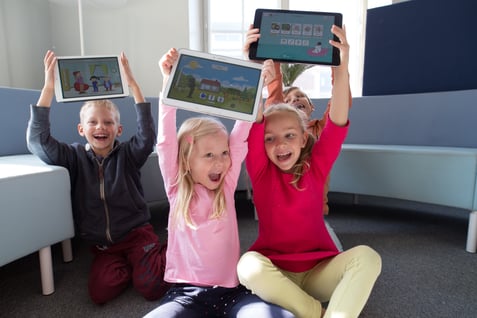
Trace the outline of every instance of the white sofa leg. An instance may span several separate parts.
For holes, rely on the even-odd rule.
[[[53,270],[51,250],[51,246],[47,246],[39,250],[40,268],[41,275],[42,291],[43,295],[51,295],[54,291],[54,285]]]
[[[477,211],[472,211],[469,216],[468,230],[467,237],[466,251],[472,253],[476,253],[477,249]]]
[[[71,243],[71,239],[68,239],[61,242],[62,247],[63,261],[66,262],[70,262],[73,260],[72,247]]]

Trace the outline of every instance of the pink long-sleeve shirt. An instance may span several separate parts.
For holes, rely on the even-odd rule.
[[[341,127],[335,125],[328,119],[320,138],[315,144],[312,153],[309,170],[304,173],[299,183],[300,191],[290,184],[294,175],[280,171],[267,157],[264,144],[264,124],[254,124],[249,135],[249,151],[246,159],[247,169],[253,186],[253,198],[259,221],[259,229],[258,238],[250,248],[250,250],[259,252],[269,258],[274,264],[282,269],[293,272],[302,272],[310,269],[321,260],[335,255],[339,253],[325,226],[323,215],[323,187],[334,162],[338,156],[349,126]]]
[[[236,121],[229,138],[230,153],[232,165],[225,178],[224,188],[226,200],[226,212],[219,218],[211,218],[214,197],[214,193],[198,183],[194,185],[194,197],[190,204],[191,218],[196,227],[195,229],[186,225],[184,219],[180,225],[175,224],[172,213],[169,214],[167,261],[165,271],[165,280],[174,283],[188,283],[201,286],[211,286],[234,287],[239,284],[236,272],[236,267],[240,254],[240,246],[234,196],[242,164],[247,152],[247,137],[252,124],[247,122]],[[161,103],[159,109],[159,113],[157,141],[157,150],[161,172],[164,180],[166,192],[170,205],[170,211],[174,210],[177,197],[177,187],[173,185],[178,171],[178,164],[177,160],[178,148],[176,120],[176,109]]]

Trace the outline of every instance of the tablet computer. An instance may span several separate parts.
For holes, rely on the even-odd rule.
[[[249,52],[249,58],[252,60],[258,60],[273,59],[276,61],[292,63],[317,64],[336,66],[340,64],[340,55],[338,49],[329,44],[329,40],[340,41],[337,37],[332,34],[331,30],[332,24],[342,27],[342,13],[285,10],[275,9],[257,9],[255,13],[254,24],[254,28],[260,28],[260,36],[259,40],[251,45]]]
[[[238,120],[255,121],[260,103],[263,84],[263,80],[261,75],[262,67],[260,63],[186,49],[180,49],[178,59],[173,66],[171,73],[162,94],[162,100],[164,104],[195,112]]]
[[[57,64],[55,68],[55,94],[57,102],[70,102],[97,99],[108,99],[128,96],[129,92],[127,82],[123,76],[119,56],[112,55],[110,56],[77,56],[57,57]]]

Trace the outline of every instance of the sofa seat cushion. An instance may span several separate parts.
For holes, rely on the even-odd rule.
[[[0,161],[0,266],[37,251],[42,248],[62,241],[74,237],[74,227],[70,196],[70,184],[68,171],[62,167],[48,165],[44,163],[34,155],[23,155],[1,156]]]

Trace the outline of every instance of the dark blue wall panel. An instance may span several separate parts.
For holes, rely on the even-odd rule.
[[[363,89],[363,96],[463,90],[477,88],[477,79],[476,75],[477,67],[477,0],[413,0],[388,6],[368,10],[367,19]]]

